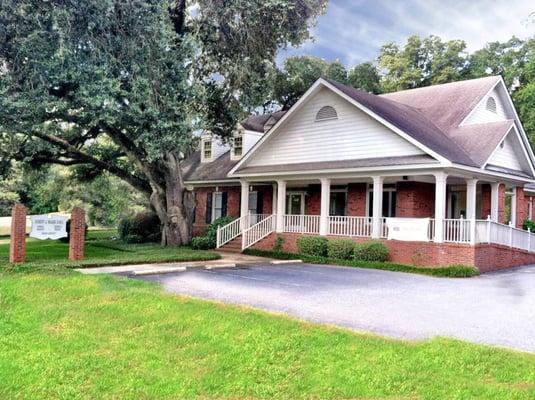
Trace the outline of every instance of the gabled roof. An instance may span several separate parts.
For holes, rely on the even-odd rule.
[[[502,79],[498,76],[491,76],[482,78],[460,81],[437,85],[395,92],[381,95],[380,97],[402,103],[417,109],[427,118],[446,133],[460,125],[461,123],[476,106],[486,94],[490,92]]]
[[[230,150],[223,154],[215,160],[211,162],[203,163],[201,161],[201,154],[200,150],[197,150],[186,159],[182,165],[183,171],[183,177],[185,181],[193,182],[194,181],[213,181],[228,180],[227,175],[230,171],[239,161],[230,159]]]
[[[443,131],[430,120],[419,110],[409,105],[394,101],[384,97],[375,95],[362,91],[353,88],[331,80],[326,81],[339,90],[410,136],[420,143],[452,162],[463,164],[469,166],[477,166],[464,149],[456,143]]]
[[[285,110],[281,110],[273,113],[269,113],[261,115],[253,115],[249,117],[241,123],[242,127],[247,130],[264,133],[265,131],[264,127],[268,121],[272,118],[276,123],[286,112]]]

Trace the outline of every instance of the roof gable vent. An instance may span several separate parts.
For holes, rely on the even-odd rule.
[[[334,119],[338,118],[336,110],[333,107],[329,106],[324,106],[317,112],[316,117],[316,121],[320,121],[325,120]]]
[[[497,108],[496,99],[495,101],[494,97],[489,97],[487,100],[486,106],[486,110],[495,113],[497,112]]]

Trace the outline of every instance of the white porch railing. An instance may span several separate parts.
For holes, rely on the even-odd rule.
[[[444,242],[461,243],[467,243],[471,242],[471,229],[470,231],[471,222],[470,220],[462,219],[444,219],[443,226],[443,238]]]
[[[372,218],[370,217],[342,216],[329,216],[329,235],[361,237],[371,237]]]
[[[320,220],[320,215],[284,215],[284,223],[283,230],[284,232],[293,233],[319,234]]]
[[[251,246],[270,234],[275,230],[276,220],[276,215],[270,215],[243,231],[242,238],[242,250],[243,250]]]
[[[496,244],[524,250],[531,252],[535,252],[535,234],[512,226],[498,223],[488,219],[486,220],[480,220],[476,221],[476,236],[475,243],[481,243]]]
[[[246,229],[270,216],[269,214],[248,214],[248,215],[241,217],[222,227],[218,227],[217,234],[217,248],[218,248],[229,242],[237,237],[241,234],[244,229]]]

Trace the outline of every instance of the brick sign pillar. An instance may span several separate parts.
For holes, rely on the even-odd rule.
[[[74,261],[78,260],[82,260],[84,257],[85,228],[85,211],[82,209],[77,207],[73,209],[71,214],[70,227],[69,257],[69,259]]]
[[[11,232],[10,241],[10,263],[24,263],[26,256],[26,216],[27,212],[26,207],[21,204],[16,204],[12,210]]]

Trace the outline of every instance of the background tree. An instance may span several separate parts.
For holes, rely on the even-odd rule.
[[[348,84],[353,87],[370,93],[379,94],[383,92],[381,84],[381,77],[377,68],[372,62],[366,62],[357,65],[351,68],[348,74]]]
[[[190,242],[193,211],[193,196],[184,186],[180,164],[196,143],[193,133],[197,128],[207,129],[222,137],[228,137],[244,110],[254,108],[262,80],[273,68],[277,49],[289,45],[296,46],[309,37],[308,26],[324,10],[326,0],[253,0],[246,2],[235,0],[204,0],[188,2],[184,0],[5,0],[0,3],[0,162],[5,167],[12,157],[35,166],[42,164],[76,165],[89,176],[95,177],[104,172],[117,176],[148,197],[162,224],[162,244],[177,245]]]
[[[442,41],[439,37],[433,35],[423,39],[417,36],[409,37],[406,44],[402,47],[394,43],[388,43],[382,47],[378,59],[379,65],[384,71],[382,86],[387,92],[449,82],[461,79],[467,75],[468,62],[465,42],[461,40]]]
[[[276,71],[273,83],[273,101],[283,109],[289,109],[306,92],[315,81],[321,77],[335,80],[343,83],[347,83],[347,72],[345,68],[339,61],[329,62],[321,58],[310,56],[294,56],[288,58],[284,61],[283,68]]]

